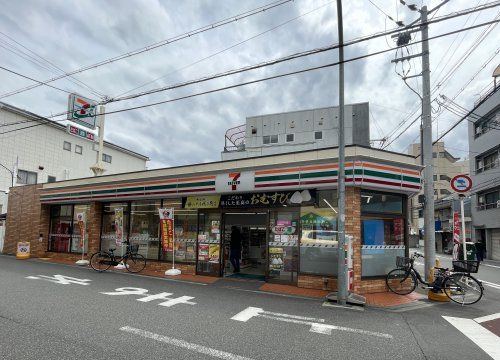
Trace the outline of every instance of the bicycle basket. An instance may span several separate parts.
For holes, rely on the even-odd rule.
[[[396,266],[399,267],[403,267],[405,268],[410,267],[411,263],[411,258],[406,257],[402,257],[398,256],[396,258]]]
[[[139,245],[137,244],[132,244],[134,245],[129,245],[128,250],[129,248],[129,252],[133,254],[137,254],[138,253]]]
[[[453,266],[453,270],[456,272],[477,273],[478,271],[479,265],[479,261],[463,260],[455,260],[457,261],[452,261]]]

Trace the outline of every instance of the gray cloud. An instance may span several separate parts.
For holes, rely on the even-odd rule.
[[[78,1],[49,0],[42,3],[34,0],[18,2],[0,0],[3,11],[0,15],[0,30],[68,71],[163,40],[267,3],[263,0],[242,2],[205,0],[193,2],[132,0]],[[328,45],[337,42],[336,5],[326,0],[297,0],[283,6],[142,54],[76,75],[81,80],[108,96],[115,96],[168,73],[174,73],[137,91],[175,83],[268,60],[296,52]],[[158,106],[107,116],[106,139],[149,156],[152,160],[149,167],[170,166],[219,160],[224,144],[224,134],[227,129],[244,123],[246,116],[335,105],[338,101],[338,69],[334,67]],[[346,102],[371,102],[373,139],[388,134],[418,105],[418,100],[395,73],[391,63],[394,53],[388,53],[346,64]],[[273,75],[337,61],[337,52],[333,51],[259,70],[108,106],[109,111],[163,100]],[[393,27],[367,0],[344,2],[344,38],[348,40]],[[61,112],[66,108],[67,94],[43,87],[2,100],[42,115]],[[493,32],[440,91],[451,98],[500,42],[500,32]],[[0,48],[0,64],[38,79],[48,79],[54,75]],[[454,38],[447,37],[431,42],[432,86],[436,84],[437,76],[451,53],[446,51]],[[470,108],[477,93],[491,80],[492,62],[456,100],[462,106]],[[176,71],[196,61],[318,7],[328,5],[275,30],[181,71]],[[393,40],[381,38],[346,48],[346,59],[387,48]],[[467,156],[466,126],[462,125],[445,139],[456,156]],[[0,85],[0,94],[32,83],[2,71]],[[403,151],[418,134],[418,123],[391,145],[390,150]],[[460,42],[460,47],[448,64],[447,70],[473,42],[482,29],[473,31]],[[462,27],[465,22],[464,18],[430,26],[432,35]],[[457,119],[455,115],[443,113],[433,127],[441,132]],[[60,80],[53,84],[96,98],[92,94],[67,80]],[[469,1],[461,0],[441,8],[440,15],[470,6]],[[399,17],[408,23],[417,15],[399,5]],[[396,16],[394,2],[377,1],[391,16]],[[485,12],[478,17],[477,24],[493,16]],[[433,0],[428,6],[435,6],[439,1]],[[415,71],[421,71],[416,60],[416,67]]]

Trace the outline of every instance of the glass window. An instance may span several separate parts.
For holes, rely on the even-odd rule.
[[[270,144],[270,136],[263,136],[263,144]]]
[[[197,272],[212,275],[219,276],[220,272],[220,253],[221,231],[221,217],[219,213],[206,212],[202,213],[200,212],[198,217],[199,221],[198,236],[197,238],[198,242],[198,253]]]
[[[20,184],[36,184],[37,182],[37,173],[24,170],[18,170],[17,175],[17,183]]]
[[[104,153],[102,155],[102,161],[109,163],[112,163],[112,156]]]
[[[269,278],[275,280],[292,283],[297,281],[298,264],[299,254],[298,243],[300,214],[298,210],[281,210],[271,211],[270,217],[269,245],[268,250]]]
[[[50,230],[49,235],[49,245],[48,250],[55,252],[70,252],[72,225],[72,205],[53,205],[51,209]]]
[[[116,249],[115,254],[120,255],[126,251],[125,243],[120,246],[116,245],[117,231],[123,231],[122,235],[124,241],[128,239],[129,210],[128,203],[125,202],[121,203],[112,203],[104,204],[103,211],[103,217],[101,239],[101,249],[107,251],[111,248]],[[117,229],[116,224],[115,226],[116,212],[121,208],[123,212],[123,229]]]
[[[271,143],[278,143],[278,135],[271,135],[270,140]]]
[[[318,140],[322,139],[322,131],[316,131],[315,134],[315,140]]]
[[[389,194],[372,192],[362,191],[361,194],[361,209],[362,213],[385,213],[402,214],[403,208],[403,196],[398,194]]]
[[[80,154],[82,154],[83,150],[83,147],[79,145],[75,145],[75,153]]]
[[[451,182],[451,178],[447,175],[441,175],[439,176],[440,180],[444,180],[449,182],[450,180]]]
[[[146,200],[144,201],[135,201],[131,203],[131,227],[129,239],[131,244],[138,244],[139,248],[138,253],[148,259],[152,259],[157,260],[159,252],[159,215],[158,210],[161,206],[161,200]]]
[[[90,205],[86,204],[80,204],[78,205],[74,205],[73,216],[72,236],[71,245],[71,252],[80,253],[82,252],[82,248],[84,245],[84,252],[87,253],[88,251],[88,241],[89,227]],[[83,221],[81,221],[82,217],[79,216],[79,214],[83,214]],[[83,233],[84,238],[81,237]]]
[[[56,177],[54,176],[50,176],[49,174],[47,182],[50,183],[56,182]]]
[[[294,140],[294,134],[287,134],[286,137],[286,141],[289,142],[293,142]]]
[[[71,143],[66,141],[64,141],[63,144],[63,149],[69,151],[71,151]]]

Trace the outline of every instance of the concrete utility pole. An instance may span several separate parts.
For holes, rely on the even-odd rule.
[[[342,4],[341,0],[337,0],[338,33],[339,55],[339,119],[338,142],[338,215],[338,265],[337,288],[337,302],[342,305],[345,305],[347,301],[347,267],[345,253],[345,163],[345,151],[344,118],[344,66],[343,31]]]
[[[422,93],[423,97],[422,104],[422,151],[424,170],[424,194],[425,198],[424,213],[424,244],[425,266],[425,275],[428,280],[430,270],[435,266],[435,234],[434,211],[433,155],[432,134],[432,127],[430,89],[430,70],[429,53],[427,16],[428,16],[427,6],[423,6],[420,11],[421,17],[422,53]]]
[[[97,154],[97,159],[96,163],[90,169],[94,172],[94,176],[99,176],[103,174],[105,170],[104,165],[102,161],[103,150],[104,128],[105,121],[104,117],[105,117],[105,106],[99,106],[99,112],[98,116],[99,122],[99,130],[98,134],[99,138],[99,146]]]

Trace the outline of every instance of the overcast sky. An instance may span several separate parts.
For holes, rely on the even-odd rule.
[[[56,75],[13,53],[12,44],[27,53],[6,35],[68,72],[190,31],[267,4],[272,1],[203,0],[197,1],[112,0],[100,1],[70,0],[20,1],[0,0],[0,65],[38,80],[46,80]],[[270,10],[74,76],[101,94],[114,97],[158,78],[162,79],[130,93],[181,82],[332,44],[337,42],[336,2],[324,0],[296,0]],[[333,67],[133,111],[108,115],[106,119],[106,140],[151,157],[148,168],[163,167],[219,160],[224,144],[224,134],[227,129],[244,123],[247,116],[338,105],[337,79],[338,69]],[[390,61],[396,56],[394,51],[346,64],[346,103],[370,102],[371,139],[379,139],[405,127],[399,124],[419,106],[419,99],[401,80]],[[262,69],[175,90],[107,105],[109,111],[160,101],[274,75],[337,61],[337,51],[330,51]],[[435,87],[483,32],[485,27],[430,41],[431,87]],[[344,40],[349,40],[397,26],[367,0],[344,1]],[[452,98],[497,50],[500,43],[500,33],[497,26],[432,97],[442,94]],[[68,94],[44,86],[0,100],[43,116],[65,111]],[[492,81],[491,74],[500,61],[497,55],[454,100],[469,110],[477,96]],[[499,13],[500,7],[475,14],[431,25],[430,36],[491,20]],[[371,0],[387,14],[408,24],[419,15],[394,0]],[[450,152],[462,158],[468,155],[467,130],[465,122],[444,139]],[[389,36],[347,47],[346,58],[386,49],[395,44]],[[34,83],[0,69],[0,95]],[[418,140],[418,122],[390,146],[390,150],[404,152],[412,141]],[[435,121],[433,129],[434,139],[459,118],[445,110]],[[484,2],[452,0],[438,11],[437,17]],[[88,89],[67,80],[57,80],[53,85],[97,99]],[[410,75],[420,72],[420,57],[404,65]],[[409,80],[409,84],[421,94],[421,78]],[[198,61],[244,41],[245,42],[206,60]],[[421,51],[419,44],[407,48],[413,54]],[[432,8],[440,2],[433,0],[425,4]],[[413,0],[419,7],[424,2]]]

